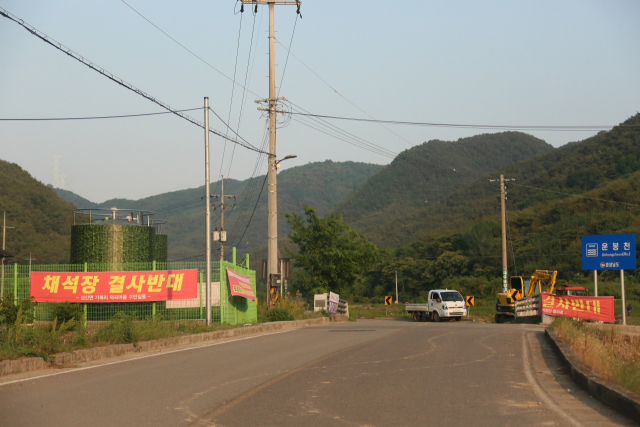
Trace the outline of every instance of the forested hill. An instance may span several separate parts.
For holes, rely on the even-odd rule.
[[[599,187],[608,182],[626,177],[640,168],[640,114],[637,114],[620,125],[607,132],[603,131],[596,135],[583,141],[570,143],[550,152],[522,162],[512,164],[490,175],[486,175],[465,188],[434,204],[427,206],[401,217],[398,221],[388,222],[373,230],[372,235],[394,224],[395,234],[389,238],[391,247],[414,240],[418,235],[443,229],[452,229],[469,221],[488,215],[499,213],[499,183],[489,183],[489,178],[495,178],[501,173],[515,181],[507,184],[508,189],[507,210],[511,212],[565,198],[562,193],[580,194]],[[611,194],[608,198],[615,198],[616,194]]]
[[[536,269],[550,269],[559,271],[559,280],[588,285],[590,272],[581,271],[580,236],[591,234],[640,233],[640,113],[621,125],[580,142],[571,143],[533,159],[508,166],[499,172],[517,180],[508,184],[507,210],[509,274],[527,274]],[[371,286],[382,286],[379,293],[383,295],[392,289],[384,289],[387,283],[393,283],[395,270],[406,287],[407,298],[415,297],[433,287],[444,286],[457,288],[471,295],[494,293],[499,286],[501,273],[501,256],[499,187],[485,178],[433,205],[394,221],[396,226],[393,238],[396,243],[413,241],[413,243],[399,247],[391,258],[381,265]],[[640,298],[639,277],[633,272],[628,272],[629,292],[633,298]],[[613,280],[618,272],[601,272],[603,280]],[[415,241],[416,230],[421,230],[421,237]],[[393,224],[380,226],[380,231]]]
[[[343,215],[344,220],[357,230],[385,247],[394,245],[387,240],[393,235],[398,224],[391,223],[391,228],[381,228],[381,224],[386,224],[391,220],[431,205],[454,192],[464,188],[488,173],[499,170],[510,164],[531,158],[537,155],[553,151],[553,147],[545,142],[530,135],[518,132],[506,132],[493,134],[484,134],[449,142],[436,140],[424,143],[403,152],[388,166],[370,179],[363,187],[356,191],[336,206],[332,212]],[[392,238],[392,242],[396,243],[403,240]]]
[[[32,177],[29,173],[16,164],[0,160],[0,222],[2,213],[6,212],[6,225],[15,229],[6,229],[6,250],[16,255],[10,262],[28,263],[29,254],[36,258],[35,263],[53,263],[68,262],[70,255],[70,235],[73,218],[72,213],[73,205],[58,197],[55,191]]]
[[[286,169],[278,173],[278,212],[303,212],[302,207],[306,204],[314,206],[320,214],[324,214],[347,195],[359,188],[372,176],[385,167],[380,165],[352,162],[333,162],[329,160]],[[110,207],[137,208],[157,211],[157,217],[168,220],[168,224],[163,230],[169,237],[169,259],[173,260],[192,257],[196,261],[201,253],[204,258],[204,205],[202,199],[205,186],[201,187],[165,193],[139,200],[113,199],[97,204],[78,197],[73,193],[59,190],[59,195],[68,200],[87,205],[82,207]],[[249,180],[239,181],[231,179],[224,179],[225,195],[236,195],[237,207],[227,209],[225,215],[225,229],[228,233],[227,247],[236,246],[243,253],[266,243],[267,239],[267,189],[266,185],[256,206],[256,201],[261,190],[265,179],[265,175]],[[288,235],[289,229],[284,217],[279,217],[278,222],[279,237]],[[220,208],[212,212],[212,227],[220,227]],[[213,182],[210,191],[215,194],[220,194],[220,182]],[[240,238],[244,233],[243,241],[238,245]],[[245,227],[253,214],[249,227]],[[234,203],[228,199],[226,203]],[[214,200],[218,205],[220,200]]]

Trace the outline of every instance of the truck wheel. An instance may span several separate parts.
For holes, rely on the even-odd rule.
[[[455,317],[455,321],[461,321],[461,316],[457,316],[459,317]]]
[[[502,316],[497,314],[495,316],[495,322],[496,324],[503,323],[503,319],[504,320]]]
[[[436,322],[440,322],[441,320],[441,319],[437,311],[434,311],[433,314],[433,321]]]

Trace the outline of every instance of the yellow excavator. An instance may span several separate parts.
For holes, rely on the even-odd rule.
[[[505,321],[514,320],[515,316],[515,301],[542,292],[553,293],[555,288],[557,271],[547,270],[535,270],[531,276],[514,276],[510,277],[510,288],[505,292],[498,293],[497,297],[495,323],[504,323]]]

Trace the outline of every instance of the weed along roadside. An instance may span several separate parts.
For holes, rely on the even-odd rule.
[[[38,357],[25,357],[36,355],[31,349],[23,353],[15,350],[12,354],[18,358],[0,361],[0,377],[3,376],[54,367],[71,367],[80,363],[141,352],[156,351],[169,348],[247,335],[287,330],[325,324],[329,322],[328,318],[322,317],[300,320],[271,322],[241,326],[217,326],[209,329],[201,323],[190,323],[152,320],[142,321],[133,321],[123,316],[118,316],[106,325],[93,331],[85,331],[86,335],[104,338],[108,337],[120,343],[109,344],[103,341],[92,342],[90,337],[87,348],[79,347],[71,348],[71,342],[78,336],[76,331],[67,330],[54,332],[53,324],[49,327],[25,325],[20,326],[26,336],[30,333],[41,337],[43,344],[52,345],[56,337],[60,352],[50,353],[44,352]],[[53,350],[54,346],[48,347],[41,345],[41,349]],[[3,352],[7,341],[3,341]]]

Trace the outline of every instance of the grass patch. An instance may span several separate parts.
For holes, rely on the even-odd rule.
[[[377,317],[409,318],[411,317],[406,313],[404,304],[395,304],[387,306],[383,304],[371,304],[353,305],[349,304],[349,311],[350,317],[356,317],[354,318],[362,317],[366,318]]]
[[[288,295],[278,300],[273,308],[269,310],[266,309],[266,304],[260,305],[258,308],[258,323],[262,323],[278,321],[284,321],[301,320],[319,317],[323,315],[319,312],[314,313],[306,302],[299,296],[294,296]]]
[[[158,317],[154,319],[138,320],[132,315],[121,312],[117,313],[112,320],[100,326],[85,329],[83,314],[78,322],[73,318],[59,322],[57,318],[49,325],[39,326],[25,324],[25,317],[21,310],[17,313],[14,324],[0,329],[0,360],[13,359],[30,356],[42,357],[46,360],[55,359],[55,354],[63,352],[71,352],[75,350],[117,344],[130,343],[134,344],[138,342],[213,331],[231,327],[227,325],[216,325],[209,327],[203,322],[185,320],[179,321],[166,321]]]
[[[640,394],[640,337],[627,336],[614,331],[604,331],[587,327],[582,323],[569,318],[557,317],[554,321],[552,327],[584,364],[596,374],[633,392]]]

